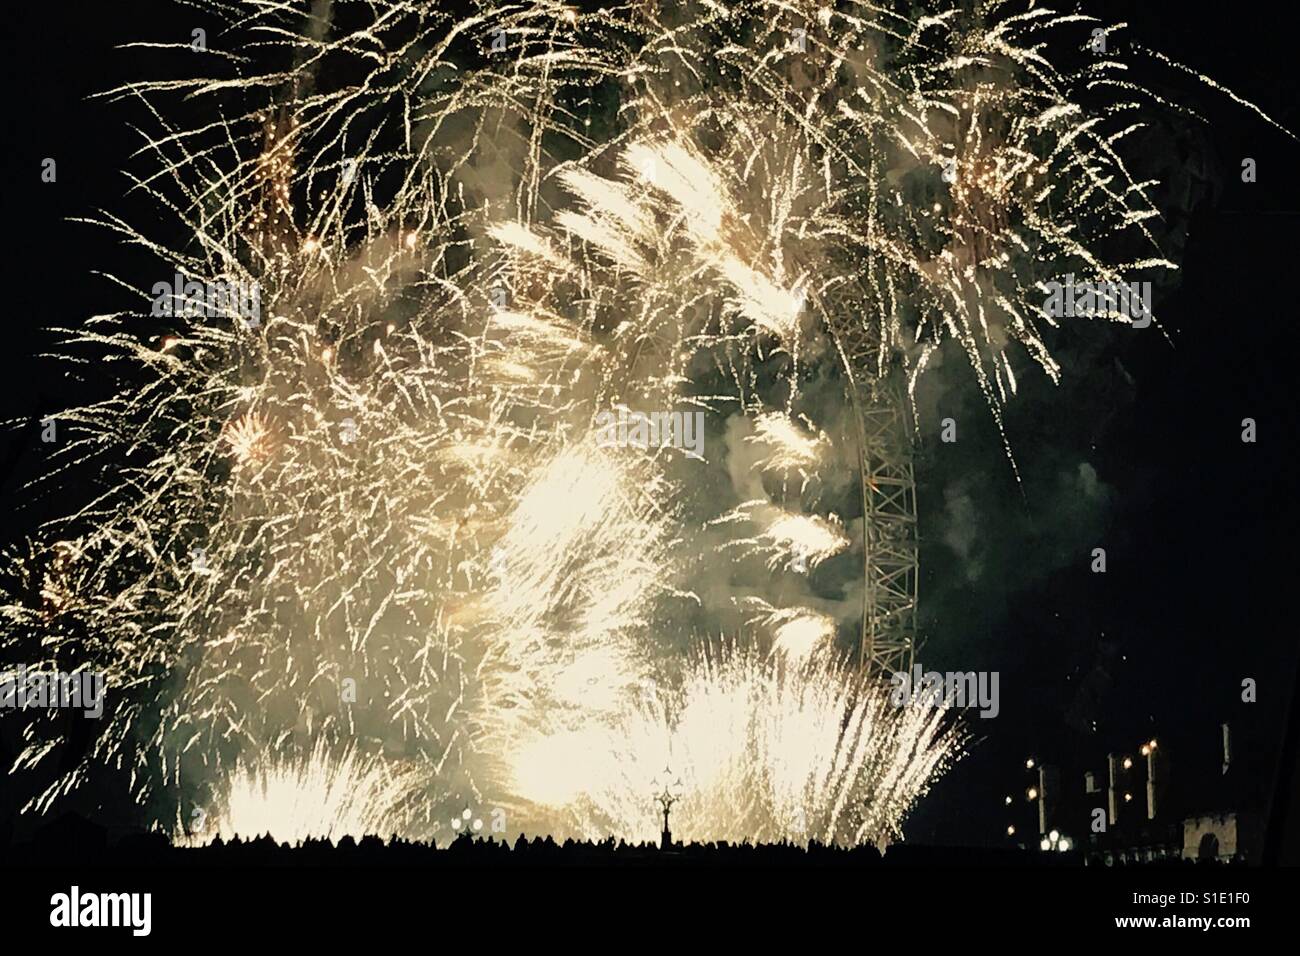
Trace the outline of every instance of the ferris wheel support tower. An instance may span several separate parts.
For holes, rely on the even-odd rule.
[[[861,325],[846,323],[844,327],[831,329],[846,372],[848,397],[852,403],[857,430],[864,528],[862,631],[859,639],[858,668],[882,676],[912,669],[916,642],[919,575],[919,545],[911,420],[906,389],[900,373],[876,375],[866,371],[877,367],[878,345]]]

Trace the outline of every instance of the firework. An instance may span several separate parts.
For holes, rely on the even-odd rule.
[[[1057,379],[1041,305],[1044,285],[1069,272],[1105,281],[1172,266],[1149,233],[1151,184],[1131,176],[1120,153],[1139,95],[1109,57],[1072,72],[1052,65],[1051,49],[1077,50],[1095,20],[996,1],[914,18],[886,3],[633,4],[588,15],[556,3],[478,4],[464,17],[405,1],[315,3],[308,17],[279,2],[236,3],[229,36],[247,56],[246,71],[116,90],[165,124],[144,145],[152,166],[136,183],[181,217],[194,243],[168,249],[111,215],[101,222],[154,252],[168,276],[259,289],[260,322],[169,309],[166,335],[144,341],[140,316],[99,316],[68,338],[124,374],[120,393],[60,416],[73,434],[48,477],[110,469],[98,492],[10,562],[0,623],[3,654],[34,667],[73,663],[105,673],[111,705],[86,756],[31,798],[40,812],[105,768],[123,769],[144,812],[164,821],[225,800],[230,827],[262,826],[252,805],[309,782],[312,830],[390,826],[391,790],[404,789],[402,833],[420,835],[466,803],[501,802],[544,827],[652,833],[647,771],[670,759],[684,775],[687,837],[780,838],[799,817],[820,840],[887,839],[958,746],[935,712],[887,708],[869,680],[840,670],[844,599],[814,592],[809,573],[862,547],[835,481],[842,414],[805,394],[812,372],[858,389],[903,371],[910,389],[944,347],[963,353],[996,418],[1027,365]],[[594,416],[614,408],[702,410],[715,443],[699,463],[670,448],[600,448],[592,437]],[[56,722],[27,717],[18,771],[41,767],[64,739]],[[715,660],[694,648],[723,629],[747,646]],[[212,108],[195,128],[170,126],[180,96]],[[419,772],[390,777],[358,755],[382,753]],[[379,801],[345,806],[337,798],[343,780]],[[1081,91],[1119,94],[1103,109],[1079,106]]]
[[[413,790],[413,781],[403,781],[403,771],[393,769],[374,757],[364,758],[352,751],[333,756],[320,743],[303,758],[261,759],[254,765],[238,763],[222,796],[219,811],[210,818],[203,812],[178,827],[194,843],[203,844],[215,836],[247,839],[264,835],[294,845],[307,838],[339,840],[346,835],[358,839],[368,835],[404,832],[402,800]]]
[[[682,795],[673,817],[674,834],[685,840],[781,841],[853,844],[894,840],[908,810],[953,758],[960,741],[942,708],[923,703],[898,709],[888,700],[888,688],[835,666],[789,667],[754,651],[724,645],[691,657],[681,684],[669,691],[654,690],[632,704],[617,725],[608,728],[568,731],[524,745],[516,751],[513,769],[519,791],[541,799],[559,811],[550,828],[598,840],[613,832],[649,841],[658,838],[661,820],[646,796],[670,766]],[[557,763],[568,769],[562,777],[552,772]]]

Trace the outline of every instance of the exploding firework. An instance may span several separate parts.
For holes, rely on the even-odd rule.
[[[835,563],[866,561],[862,523],[843,496],[845,403],[824,398],[904,373],[910,390],[943,347],[965,355],[994,416],[1015,390],[1017,363],[1058,377],[1040,304],[1045,283],[1070,272],[1106,281],[1172,266],[1149,231],[1151,183],[1133,178],[1119,154],[1140,95],[1110,57],[1071,72],[1048,59],[1055,46],[1076,53],[1095,20],[995,2],[914,17],[888,3],[635,4],[586,15],[558,3],[475,4],[462,16],[409,0],[313,2],[308,16],[283,3],[240,2],[228,36],[241,69],[118,90],[164,124],[145,144],[153,166],[136,184],[179,217],[192,243],[171,249],[111,216],[103,224],[152,251],[180,285],[257,287],[258,321],[119,277],[153,305],[149,316],[98,316],[68,339],[124,373],[118,394],[59,417],[71,440],[49,475],[109,472],[87,505],[49,526],[8,568],[0,647],[30,667],[76,664],[105,672],[111,704],[88,752],[31,797],[38,812],[107,768],[126,771],[133,797],[158,820],[185,819],[190,806],[224,806],[228,825],[277,832],[249,806],[306,783],[315,805],[289,835],[389,826],[400,802],[402,833],[422,835],[465,803],[507,805],[532,829],[653,834],[648,772],[669,761],[683,774],[683,833],[695,838],[808,836],[847,842],[888,838],[959,744],[939,711],[888,707],[868,676],[845,674],[838,661],[859,602]],[[702,411],[714,446],[699,462],[669,446],[600,447],[594,417],[611,408]],[[18,770],[41,768],[64,740],[58,722],[25,715]],[[212,108],[195,127],[173,126],[178,94]],[[722,630],[746,646],[701,658],[695,646]],[[1101,108],[1079,105],[1082,91],[1119,97]],[[344,785],[373,792],[356,805],[337,797]],[[139,330],[162,316],[167,334],[147,340]]]
[[[190,837],[187,841],[202,845],[215,836],[249,838],[266,835],[292,846],[307,838],[333,839],[403,832],[406,828],[403,803],[419,782],[407,779],[377,758],[364,758],[352,751],[333,756],[320,744],[302,758],[260,760],[254,765],[238,764],[227,784],[219,810],[210,818],[202,810],[176,828]]]
[[[853,844],[894,839],[908,810],[953,758],[956,741],[942,708],[922,702],[899,708],[890,700],[888,687],[835,666],[790,666],[755,651],[725,645],[691,657],[680,685],[653,689],[629,705],[615,725],[562,732],[524,744],[514,753],[513,770],[519,791],[534,794],[559,811],[548,829],[598,839],[613,831],[649,841],[658,837],[661,821],[647,797],[670,767],[681,796],[673,815],[674,834],[686,840],[782,841]],[[554,774],[557,765],[566,767],[565,775]]]

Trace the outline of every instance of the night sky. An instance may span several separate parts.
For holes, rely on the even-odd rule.
[[[1024,480],[1018,489],[979,394],[944,375],[932,407],[966,427],[955,446],[939,443],[937,423],[924,438],[918,472],[922,550],[921,607],[928,643],[919,656],[927,668],[999,670],[1003,711],[996,720],[972,722],[985,737],[921,805],[907,831],[914,840],[1000,843],[1006,822],[1001,797],[1016,788],[1026,758],[1103,769],[1105,755],[1158,735],[1196,766],[1212,766],[1221,721],[1233,722],[1237,743],[1263,768],[1270,767],[1296,671],[1290,551],[1295,538],[1296,436],[1294,285],[1295,230],[1300,224],[1300,188],[1294,175],[1300,147],[1256,117],[1190,79],[1152,72],[1151,87],[1206,117],[1204,125],[1154,113],[1149,149],[1138,150],[1137,169],[1165,180],[1159,202],[1172,232],[1188,235],[1173,282],[1155,292],[1155,312],[1166,331],[1072,326],[1055,343],[1065,376],[1061,388],[1033,375],[1007,413],[1007,431]],[[1086,9],[1133,25],[1126,35],[1212,77],[1293,130],[1300,118],[1296,76],[1277,67],[1290,61],[1274,6],[1236,7],[1210,27],[1203,18],[1170,16],[1165,4],[1111,3]],[[1240,181],[1242,158],[1255,158],[1262,173],[1253,185]],[[1241,703],[1241,679],[1258,680],[1258,703]],[[1106,548],[1107,574],[1089,571],[1094,547]],[[1258,443],[1241,442],[1242,418],[1258,422]],[[1082,691],[1084,684],[1105,689],[1099,697]]]
[[[1099,763],[1106,753],[1157,735],[1184,748],[1215,747],[1221,720],[1239,725],[1239,745],[1267,758],[1278,743],[1296,669],[1297,640],[1293,619],[1297,407],[1293,386],[1296,357],[1295,232],[1300,223],[1300,145],[1193,78],[1164,69],[1142,78],[1168,97],[1200,111],[1207,123],[1154,111],[1137,170],[1167,180],[1156,205],[1169,210],[1168,230],[1186,242],[1169,250],[1183,270],[1156,290],[1155,311],[1165,330],[1065,328],[1053,344],[1065,376],[1060,387],[1029,371],[1006,414],[1006,431],[1023,480],[1018,484],[982,398],[955,355],[923,386],[917,467],[921,532],[922,663],[930,670],[999,670],[1002,713],[994,720],[973,719],[971,753],[923,801],[906,828],[909,839],[935,843],[998,844],[1003,830],[1002,795],[1027,756]],[[6,502],[0,539],[10,543],[69,504],[65,499],[33,500],[20,487],[43,468],[38,420],[85,397],[52,361],[38,357],[56,341],[50,330],[126,304],[123,293],[94,272],[129,273],[149,260],[94,226],[67,221],[105,207],[126,217],[157,215],[127,193],[120,172],[139,142],[124,122],[131,110],[86,97],[145,74],[137,54],[113,48],[125,42],[185,35],[202,20],[170,3],[90,4],[54,2],[10,8],[3,69],[12,90],[4,155],[10,293],[0,418],[26,421],[0,436],[0,477]],[[1139,41],[1211,76],[1291,129],[1300,129],[1293,31],[1276,18],[1282,4],[1234,4],[1214,21],[1159,12],[1181,4],[1110,2],[1086,6],[1109,20],[1130,22],[1119,42]],[[937,441],[943,416],[958,422],[957,444]],[[1240,702],[1241,679],[1258,680],[1258,704]],[[44,157],[58,160],[57,184],[39,181]],[[1089,572],[1094,547],[1107,549],[1107,574]],[[1258,182],[1241,183],[1242,158],[1258,160]],[[1258,442],[1241,442],[1241,420],[1258,422]],[[1105,688],[1099,698],[1080,693],[1084,683]],[[13,812],[0,788],[0,814]]]

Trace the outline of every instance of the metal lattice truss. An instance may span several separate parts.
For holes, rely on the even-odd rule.
[[[854,400],[860,424],[860,453],[864,522],[864,607],[859,659],[860,667],[882,675],[911,670],[914,650],[919,576],[916,494],[906,396],[900,385],[876,381],[868,389],[856,388]]]
[[[917,509],[908,397],[901,376],[881,367],[879,342],[873,341],[864,324],[851,322],[830,329],[847,373],[849,394],[857,421],[864,523],[864,583],[862,631],[859,646],[859,667],[879,675],[911,670],[916,636],[919,574]],[[832,308],[830,315],[845,314]]]

